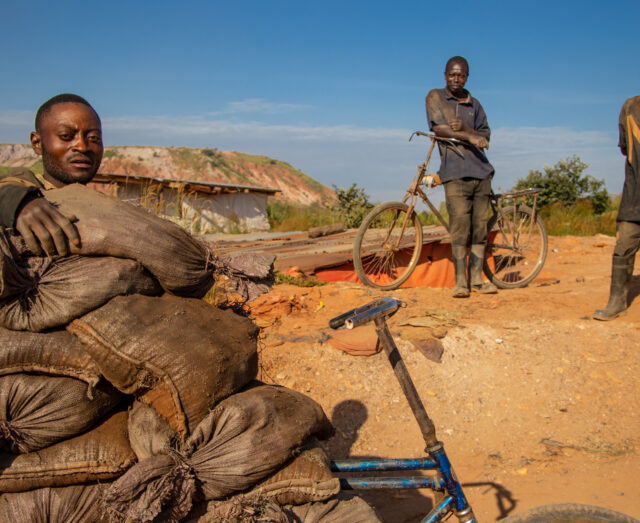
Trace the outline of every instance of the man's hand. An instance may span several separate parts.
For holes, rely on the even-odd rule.
[[[459,119],[453,119],[448,121],[448,125],[454,132],[458,132],[463,130],[463,122]]]
[[[469,137],[469,141],[475,146],[479,148],[488,148],[489,144],[489,141],[485,137],[478,134],[473,134]]]
[[[65,256],[69,253],[67,241],[80,246],[80,238],[76,229],[72,223],[76,217],[66,217],[42,197],[36,197],[23,205],[16,218],[15,227],[24,239],[29,249],[36,254],[41,254],[43,249],[48,256],[58,255]]]

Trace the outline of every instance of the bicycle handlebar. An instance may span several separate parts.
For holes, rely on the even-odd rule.
[[[432,140],[436,140],[454,143],[455,144],[464,144],[473,145],[468,142],[460,139],[452,138],[441,137],[431,133],[427,133],[420,131],[414,131],[410,136],[409,140],[410,142],[415,135],[422,136],[426,137]]]
[[[329,326],[333,329],[338,329],[344,325],[348,329],[352,329],[381,317],[389,317],[395,313],[401,307],[406,307],[406,303],[391,297],[387,297],[377,299],[362,306],[353,309],[334,318],[329,321]]]

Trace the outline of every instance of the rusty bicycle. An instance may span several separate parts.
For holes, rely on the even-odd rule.
[[[428,138],[431,142],[425,161],[421,163],[402,201],[391,201],[376,205],[365,218],[358,230],[353,249],[354,268],[361,281],[366,285],[383,290],[395,289],[408,280],[419,262],[423,244],[423,225],[416,209],[420,197],[448,233],[448,223],[429,199],[426,191],[437,186],[438,177],[434,174],[428,174],[427,170],[436,142],[441,141],[449,144],[460,154],[456,146],[463,144],[460,140],[439,137],[433,134],[416,131],[411,135],[410,140],[416,135]],[[488,223],[489,237],[483,269],[488,279],[498,287],[504,289],[523,287],[530,283],[539,273],[544,265],[548,248],[548,237],[544,223],[536,210],[537,198],[542,189],[533,188],[490,195],[490,202],[493,213]]]

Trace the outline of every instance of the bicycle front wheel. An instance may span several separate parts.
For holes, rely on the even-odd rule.
[[[354,267],[359,278],[366,285],[383,290],[391,290],[397,288],[409,278],[418,263],[422,247],[423,235],[422,225],[417,214],[413,210],[409,214],[409,206],[400,202],[386,202],[375,207],[363,221],[357,233],[353,251]]]
[[[499,288],[506,289],[523,287],[529,284],[540,272],[546,259],[548,244],[548,238],[546,229],[542,220],[538,214],[534,215],[533,210],[524,205],[506,207],[494,215],[489,221],[488,226],[489,236],[484,263],[484,271],[488,278]]]
[[[595,506],[573,503],[563,503],[542,506],[531,509],[521,514],[512,515],[500,521],[504,523],[618,523],[637,523],[638,520],[626,515],[613,510]]]

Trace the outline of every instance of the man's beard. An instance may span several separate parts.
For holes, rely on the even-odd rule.
[[[98,170],[99,164],[92,171],[80,176],[74,176],[65,171],[61,165],[56,160],[43,146],[42,149],[42,157],[44,172],[48,173],[51,177],[65,184],[66,185],[76,183],[85,184],[92,180]]]

